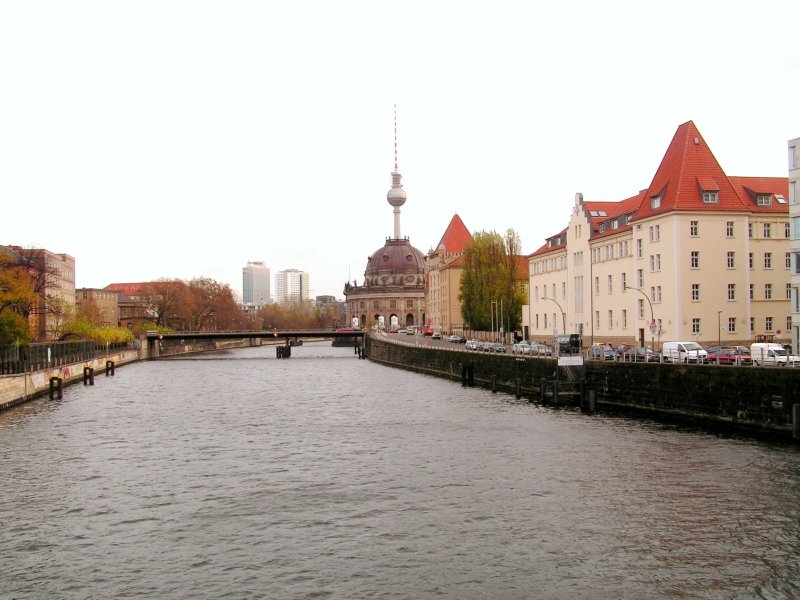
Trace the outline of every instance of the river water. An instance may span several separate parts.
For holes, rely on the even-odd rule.
[[[787,598],[800,596],[800,449],[636,420],[545,408],[513,397],[358,360],[351,349],[316,343],[294,348],[291,360],[276,360],[274,347],[250,348],[181,359],[139,363],[117,369],[114,377],[96,377],[96,385],[66,387],[63,401],[36,400],[0,415],[0,599],[109,598],[489,598]]]

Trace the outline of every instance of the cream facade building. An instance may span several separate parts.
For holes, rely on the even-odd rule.
[[[461,303],[459,299],[461,274],[463,270],[463,257],[464,249],[472,240],[472,236],[459,216],[455,213],[436,248],[428,253],[425,264],[426,290],[426,303],[428,318],[433,329],[447,334],[463,334],[465,330],[465,320],[461,312]]]
[[[792,239],[791,240],[791,286],[792,290],[791,305],[792,318],[791,339],[793,350],[796,354],[800,348],[800,138],[795,138],[788,142],[789,171],[788,175],[790,214]]]
[[[595,343],[647,345],[657,350],[664,341],[697,341],[704,345],[749,343],[758,340],[788,341],[787,330],[791,324],[790,293],[790,237],[787,178],[730,177],[725,174],[693,123],[688,121],[678,129],[649,187],[630,198],[617,202],[590,202],[577,194],[568,225],[529,257],[530,303],[522,309],[527,339],[549,341],[555,333],[582,333],[585,346]]]

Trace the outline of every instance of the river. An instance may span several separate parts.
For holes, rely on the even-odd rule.
[[[506,395],[358,360],[349,348],[331,348],[329,342],[294,347],[291,360],[276,360],[274,348],[261,347],[135,364],[117,369],[114,377],[96,377],[96,386],[68,386],[61,401],[35,400],[0,415],[0,599],[143,598],[487,598],[788,598],[800,596],[800,448],[637,420],[546,408]]]

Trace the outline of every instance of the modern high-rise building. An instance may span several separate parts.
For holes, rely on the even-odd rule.
[[[270,303],[270,269],[265,266],[264,262],[256,261],[248,261],[247,265],[243,269],[243,303],[261,305]]]
[[[276,303],[283,304],[293,302],[301,302],[310,300],[310,293],[309,274],[295,269],[287,269],[276,274]]]

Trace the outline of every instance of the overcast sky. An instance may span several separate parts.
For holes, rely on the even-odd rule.
[[[392,209],[386,201],[394,162],[393,106],[397,104],[399,167],[408,198],[401,215],[402,234],[424,253],[436,245],[455,212],[471,231],[516,229],[528,254],[567,224],[576,191],[589,200],[615,201],[630,197],[649,184],[678,125],[692,119],[728,175],[787,176],[787,139],[800,136],[800,1],[633,2],[384,1],[72,1],[0,0],[0,243],[42,248],[76,257],[76,287],[103,287],[109,283],[206,276],[229,284],[240,295],[246,261],[264,261],[274,274],[290,267],[310,272],[312,294],[340,297],[346,280],[362,280],[367,258],[393,233]]]

